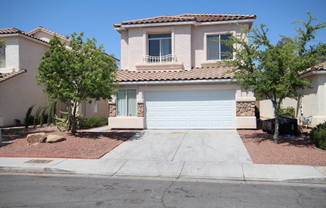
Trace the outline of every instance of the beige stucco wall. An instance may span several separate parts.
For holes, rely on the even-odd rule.
[[[227,82],[225,83],[213,83],[188,84],[184,83],[184,84],[157,85],[127,85],[118,87],[121,89],[136,89],[137,93],[137,103],[145,103],[145,97],[144,99],[145,92],[150,91],[167,91],[190,90],[235,90],[235,102],[246,101],[254,101],[256,100],[252,92],[243,89],[239,86],[235,84],[230,84]],[[145,117],[109,117],[109,128],[116,128],[143,129],[145,126]],[[256,128],[256,118],[253,116],[249,116],[245,117],[236,117],[236,128]],[[110,103],[116,103],[116,96],[114,96]]]
[[[315,126],[326,121],[326,109],[325,105],[326,101],[326,73],[322,74],[318,74],[307,77],[310,80],[313,87],[312,89],[307,89],[299,91],[304,94],[304,97],[300,100],[289,99],[285,99],[282,104],[282,107],[294,107],[297,113],[297,117],[300,121],[301,116],[305,117],[312,116],[312,126]],[[264,117],[270,118],[274,118],[272,103],[268,100],[261,100],[260,103],[260,115]]]
[[[36,84],[36,76],[38,72],[38,66],[45,51],[47,50],[48,46],[33,40],[20,36],[15,36],[13,37],[7,37],[3,38],[6,42],[6,67],[13,68],[16,70],[24,69],[28,72],[17,77],[0,84],[0,117],[2,117],[0,120],[0,126],[14,125],[15,123],[14,119],[19,119],[23,124],[26,111],[31,105],[36,104],[32,113],[33,115],[39,106],[47,106],[47,95],[43,92],[41,87]]]
[[[148,54],[148,34],[161,33],[171,33],[172,47],[172,55],[175,55],[178,63],[182,65],[182,69],[188,70],[192,67],[199,67],[216,65],[216,61],[207,61],[206,54],[206,35],[223,34],[230,32],[234,35],[239,34],[242,26],[234,24],[232,25],[226,24],[193,26],[195,25],[184,25],[145,27],[128,28],[127,30],[120,31],[121,35],[121,69],[128,69],[133,71],[137,70],[136,64],[137,65],[143,64],[143,57]]]
[[[224,34],[229,32],[235,35],[240,33],[241,27],[240,25],[234,25],[236,24],[231,25],[227,24],[223,25],[219,24],[221,25],[209,25],[194,27],[193,25],[192,36],[192,43],[194,54],[194,56],[192,56],[192,62],[194,67],[199,67],[203,66],[216,65],[216,61],[207,61],[207,50],[206,46],[207,44],[206,40],[207,35],[211,35]]]

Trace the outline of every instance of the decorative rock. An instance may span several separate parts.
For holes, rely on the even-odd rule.
[[[26,139],[29,145],[35,145],[45,141],[46,137],[45,138],[45,134],[43,131],[42,133],[38,133],[30,134],[27,135]]]
[[[67,139],[65,137],[58,135],[48,135],[46,141],[46,143],[54,143],[64,141]]]
[[[142,103],[138,103],[137,107],[138,109],[138,117],[144,117],[144,104]]]
[[[109,104],[109,116],[112,117],[116,117],[116,105],[114,104]]]

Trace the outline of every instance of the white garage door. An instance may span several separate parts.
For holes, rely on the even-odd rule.
[[[149,129],[235,129],[235,90],[208,90],[206,91],[151,91],[145,93],[145,106],[146,128]]]

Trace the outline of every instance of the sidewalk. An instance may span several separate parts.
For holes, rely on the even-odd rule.
[[[0,157],[0,173],[9,172],[18,172],[37,173],[72,174],[97,175],[112,177],[135,177],[158,178],[173,180],[226,180],[249,181],[280,182],[290,182],[317,183],[326,184],[326,167],[318,167],[294,165],[272,165],[254,164],[249,161],[242,160],[231,162],[220,162],[204,160],[200,161],[193,161],[184,157],[173,157],[178,160],[166,160],[161,158],[143,157],[135,158],[135,154],[128,157],[120,153],[125,153],[129,144],[125,144],[120,151],[113,151],[99,159],[75,159],[53,158],[28,158]],[[104,129],[96,129],[101,132]],[[190,154],[186,151],[184,155]],[[142,143],[143,146],[148,144]],[[189,148],[188,144],[185,148]],[[184,151],[187,149],[180,149]]]
[[[317,167],[293,165],[272,165],[250,164],[240,164],[205,162],[172,161],[128,160],[92,159],[72,159],[50,158],[10,158],[2,157],[0,160],[0,172],[22,172],[68,174],[79,174],[94,175],[117,176],[147,177],[160,178],[168,178],[178,180],[202,179],[219,180],[259,181],[273,182],[277,181],[282,182],[295,182],[322,183],[326,184],[326,167]]]

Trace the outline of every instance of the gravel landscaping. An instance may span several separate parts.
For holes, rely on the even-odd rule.
[[[67,132],[59,132],[56,127],[46,127],[48,128],[32,129],[9,130],[3,132],[3,142],[11,142],[13,143],[0,147],[0,157],[29,157],[60,158],[73,158],[94,159],[98,159],[125,141],[132,137],[135,133],[129,132],[77,132],[76,137]],[[66,141],[55,143],[42,143],[35,145],[28,145],[26,138],[27,134],[36,133],[38,132],[45,132],[47,136],[50,134],[61,135],[65,137]]]
[[[281,137],[278,144],[273,144],[273,136],[264,132],[261,130],[237,130],[244,143],[252,159],[255,164],[277,164],[298,165],[321,166],[326,166],[326,151],[316,147],[309,142],[309,136],[289,137]]]

